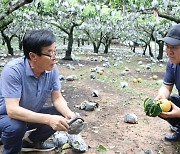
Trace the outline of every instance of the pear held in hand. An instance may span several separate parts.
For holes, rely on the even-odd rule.
[[[171,107],[171,101],[170,101],[166,99],[161,99],[159,100],[160,104],[160,105],[162,112],[166,112],[170,111]]]

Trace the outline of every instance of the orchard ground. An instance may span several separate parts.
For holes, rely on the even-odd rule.
[[[80,113],[87,123],[85,128],[81,134],[89,147],[86,154],[96,154],[103,153],[98,151],[98,146],[101,145],[107,148],[106,154],[137,154],[151,150],[156,154],[176,154],[180,153],[180,142],[168,142],[164,140],[164,135],[172,133],[167,122],[157,117],[153,118],[145,115],[143,107],[143,100],[147,97],[155,97],[160,86],[161,86],[166,64],[166,62],[159,62],[153,63],[150,58],[141,56],[141,53],[135,54],[131,52],[128,48],[122,47],[124,48],[114,47],[108,55],[100,54],[93,54],[92,51],[82,51],[78,50],[73,53],[74,61],[66,61],[58,59],[58,65],[60,74],[64,76],[65,78],[70,75],[76,75],[77,79],[73,81],[61,80],[62,88],[62,94],[68,102],[68,104],[73,111]],[[92,111],[79,110],[78,106],[85,101],[93,101],[98,103],[99,107]],[[135,124],[124,123],[124,116],[129,113],[132,113],[136,115],[139,123]],[[96,67],[101,67],[105,69],[102,75],[91,71]],[[97,97],[92,97],[92,90],[97,90],[100,95]],[[141,78],[141,82],[136,83],[132,82],[134,78]],[[127,82],[128,86],[123,88],[121,84],[123,82]],[[68,154],[73,153],[70,148],[64,152]],[[46,154],[62,153],[59,151],[53,151]],[[153,75],[157,75],[158,79],[153,81],[152,77]],[[91,74],[93,74],[97,77],[95,79],[91,79]],[[69,64],[76,69],[68,69]],[[59,56],[61,59],[64,55],[63,51]],[[43,154],[39,152],[38,154]]]

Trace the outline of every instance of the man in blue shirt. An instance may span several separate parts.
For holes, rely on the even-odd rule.
[[[56,47],[55,42],[56,40],[54,35],[50,31],[44,30],[34,30],[26,33],[23,39],[23,45],[24,57],[18,58],[6,64],[2,71],[0,81],[0,136],[2,140],[3,146],[3,154],[18,154],[21,150],[24,151],[48,151],[54,149],[54,144],[48,144],[44,142],[56,131],[68,131],[69,127],[68,120],[72,118],[75,114],[71,111],[67,105],[67,103],[61,94],[60,90],[61,86],[59,80],[59,75],[57,66],[55,65]],[[48,106],[45,103],[50,95],[52,101],[52,105]],[[28,137],[24,138],[26,131],[30,130],[35,129],[29,135]]]
[[[168,121],[172,126],[176,128],[175,132],[173,134],[165,136],[165,140],[170,141],[175,141],[180,140],[180,24],[175,24],[177,25],[173,25],[166,36],[163,40],[166,44],[166,50],[165,48],[168,58],[169,56],[169,62],[167,63],[166,72],[164,77],[164,81],[162,86],[159,90],[158,94],[156,98],[157,100],[162,98],[169,99],[172,103],[172,110],[169,112],[162,112],[160,115],[160,117]],[[170,96],[171,93],[174,85],[175,85],[178,91],[178,94],[176,95],[172,95]]]

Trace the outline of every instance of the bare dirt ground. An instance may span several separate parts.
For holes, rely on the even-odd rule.
[[[136,54],[131,57],[132,53],[126,52],[128,53],[119,53],[115,55],[113,54],[106,55],[105,59],[99,55],[78,54],[81,60],[67,61],[59,60],[59,72],[66,77],[73,74],[77,75],[77,80],[71,81],[61,80],[62,88],[62,93],[68,102],[68,104],[73,111],[80,113],[87,123],[87,125],[81,133],[86,143],[89,147],[86,154],[96,154],[103,153],[98,151],[97,146],[102,145],[107,148],[106,154],[139,154],[143,151],[148,153],[148,150],[152,150],[156,154],[180,154],[180,146],[179,142],[168,142],[164,140],[164,135],[172,133],[169,128],[169,124],[165,121],[157,117],[153,118],[145,115],[143,107],[143,100],[147,97],[155,97],[163,77],[165,67],[165,63],[158,63],[151,65],[150,70],[142,67],[137,63],[141,60],[144,65],[151,63],[150,59]],[[80,110],[77,106],[81,104],[85,100],[98,102],[99,107],[93,111]],[[100,75],[94,72],[97,78],[91,81],[90,76],[92,73],[90,68],[93,68],[97,66],[101,67],[105,61],[110,61],[110,67],[105,67],[103,75]],[[124,123],[124,116],[129,113],[134,113],[138,118],[138,123],[134,124]],[[133,83],[132,81],[134,77],[140,77],[143,81],[140,83]],[[91,94],[93,90],[97,90],[99,93],[99,97],[92,97]],[[125,80],[128,84],[128,87],[122,88],[120,83]],[[75,70],[68,69],[66,64],[70,64],[75,67]],[[158,80],[153,80],[151,76],[155,74],[159,76]],[[126,69],[126,75],[121,77],[120,73]],[[69,149],[65,151],[68,154],[74,153]],[[48,154],[62,153],[59,151],[54,151]],[[140,68],[140,72],[136,72],[136,68]],[[112,65],[118,63],[117,67]],[[121,60],[116,58],[121,57]],[[42,154],[41,152],[36,154]]]

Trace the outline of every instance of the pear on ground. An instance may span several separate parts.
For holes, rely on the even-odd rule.
[[[153,80],[157,80],[158,78],[158,76],[157,75],[153,75],[152,78]]]
[[[137,80],[140,84],[142,82],[142,78],[137,78]]]
[[[133,78],[133,82],[136,83],[139,81],[135,78]]]

